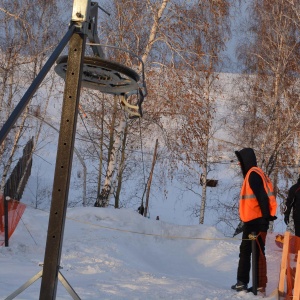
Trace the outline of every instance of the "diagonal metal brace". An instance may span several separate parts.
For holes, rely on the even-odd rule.
[[[43,271],[44,270],[41,270],[35,275],[31,278],[19,288],[14,292],[6,298],[4,299],[7,300],[11,300],[15,298],[15,297],[21,293],[36,281],[40,278],[42,277]]]
[[[35,282],[40,278],[41,278],[43,274],[43,270],[41,270],[35,275],[26,282],[19,288],[14,292],[11,294],[6,298],[3,300],[12,300]],[[80,300],[80,298],[76,292],[74,290],[69,283],[61,273],[59,270],[58,277],[59,280],[65,288],[73,299],[76,300]]]
[[[0,131],[0,145],[4,141],[10,130],[16,122],[18,118],[26,107],[32,97],[47,74],[70,39],[73,34],[75,27],[71,26],[69,30],[65,35],[48,60],[42,69],[32,83],[26,92],[5,123]]]

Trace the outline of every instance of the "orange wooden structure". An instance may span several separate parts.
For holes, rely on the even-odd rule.
[[[291,236],[290,232],[285,232],[283,240],[283,248],[279,279],[278,288],[278,300],[300,300],[300,238],[292,235]]]

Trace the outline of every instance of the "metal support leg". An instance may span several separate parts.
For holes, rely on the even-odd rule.
[[[18,289],[6,298],[4,299],[7,300],[11,300],[13,299],[22,292],[26,289],[42,276],[43,272],[43,270],[41,270],[35,275],[31,278]]]
[[[31,278],[19,288],[14,292],[6,298],[3,300],[11,300],[13,299],[21,293],[36,281],[40,278],[41,278],[43,274],[43,270],[41,270],[35,275]],[[74,290],[66,279],[61,273],[59,270],[58,277],[59,280],[65,288],[73,299],[76,300],[81,300],[77,293]]]
[[[75,300],[80,300],[80,298],[73,288],[71,286],[64,276],[63,276],[60,271],[58,274],[58,278],[59,280],[68,292],[72,297]]]

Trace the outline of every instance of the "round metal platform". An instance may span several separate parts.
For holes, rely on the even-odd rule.
[[[128,93],[132,91],[138,90],[138,82],[140,78],[138,74],[133,70],[123,65],[100,58],[96,57],[84,57],[83,63],[82,86],[87,88],[99,90],[104,93],[115,94],[124,94]],[[65,79],[66,75],[68,56],[61,56],[56,62],[57,64],[54,69],[56,73],[60,76]]]

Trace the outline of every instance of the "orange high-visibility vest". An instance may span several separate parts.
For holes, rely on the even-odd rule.
[[[239,211],[240,217],[243,222],[247,222],[257,218],[262,217],[262,213],[257,199],[251,188],[248,180],[251,172],[255,172],[259,174],[263,180],[264,188],[269,198],[269,207],[271,217],[276,215],[277,204],[272,183],[271,181],[260,168],[256,167],[252,167],[247,173],[244,180],[241,190],[240,195],[240,200]]]

